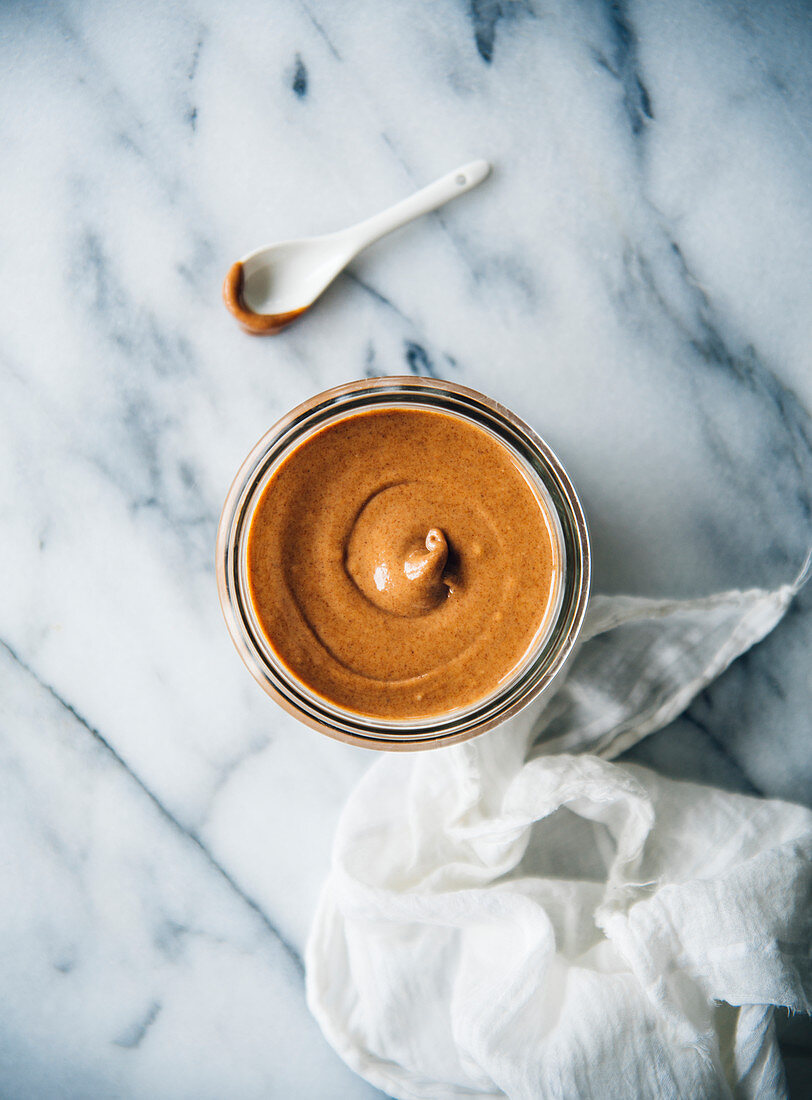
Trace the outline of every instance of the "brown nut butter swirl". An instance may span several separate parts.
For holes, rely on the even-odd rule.
[[[446,574],[449,550],[445,535],[436,527],[430,528],[424,539],[403,536],[410,528],[408,515],[401,517],[397,508],[392,516],[393,493],[384,490],[364,507],[350,534],[346,555],[346,571],[370,602],[385,611],[402,616],[414,616],[426,614],[435,609],[450,595],[455,586],[452,577]]]
[[[544,621],[560,566],[547,509],[505,445],[466,420],[439,412],[397,409],[354,414],[321,430],[294,450],[273,474],[253,514],[248,539],[248,579],[254,610],[272,648],[295,677],[321,696],[345,708],[374,717],[406,719],[443,713],[472,703],[492,692],[522,660]]]

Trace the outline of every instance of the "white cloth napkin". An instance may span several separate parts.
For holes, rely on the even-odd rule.
[[[351,794],[338,827],[331,871],[320,899],[306,954],[308,1002],[329,1041],[351,1068],[394,1097],[433,1100],[462,1097],[559,1098],[563,1100],[784,1095],[783,1072],[773,1031],[773,1006],[810,1011],[810,866],[812,815],[804,808],[665,779],[642,767],[610,764],[608,759],[676,717],[694,695],[778,622],[801,581],[773,592],[733,592],[687,603],[595,597],[578,651],[552,694],[498,730],[462,745],[419,754],[381,756]]]

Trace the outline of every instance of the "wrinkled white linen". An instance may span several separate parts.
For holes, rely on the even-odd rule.
[[[551,694],[503,727],[467,743],[426,753],[381,756],[352,793],[339,823],[330,875],[322,893],[306,953],[308,1002],[330,1043],[354,1070],[396,1098],[504,1097],[551,1098],[782,1096],[783,1073],[773,1031],[773,1005],[810,1011],[810,865],[812,814],[800,807],[665,779],[644,768],[607,761],[678,715],[696,693],[777,623],[797,586],[772,591],[734,592],[688,603],[595,597],[577,654]]]

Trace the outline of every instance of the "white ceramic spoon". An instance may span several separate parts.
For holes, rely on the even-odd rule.
[[[324,236],[290,241],[267,246],[250,253],[231,266],[224,284],[223,293],[226,306],[243,326],[252,333],[269,334],[278,332],[307,310],[339,273],[364,249],[384,236],[470,190],[486,178],[492,168],[486,160],[477,160],[456,169],[379,214],[349,228]]]

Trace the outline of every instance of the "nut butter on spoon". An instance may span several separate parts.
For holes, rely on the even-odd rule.
[[[346,229],[327,235],[278,243],[255,250],[232,265],[225,278],[223,296],[226,306],[245,330],[252,334],[269,335],[279,332],[306,311],[345,267],[364,249],[386,235],[475,187],[488,176],[492,166],[485,160],[477,160],[456,169],[379,214]]]

